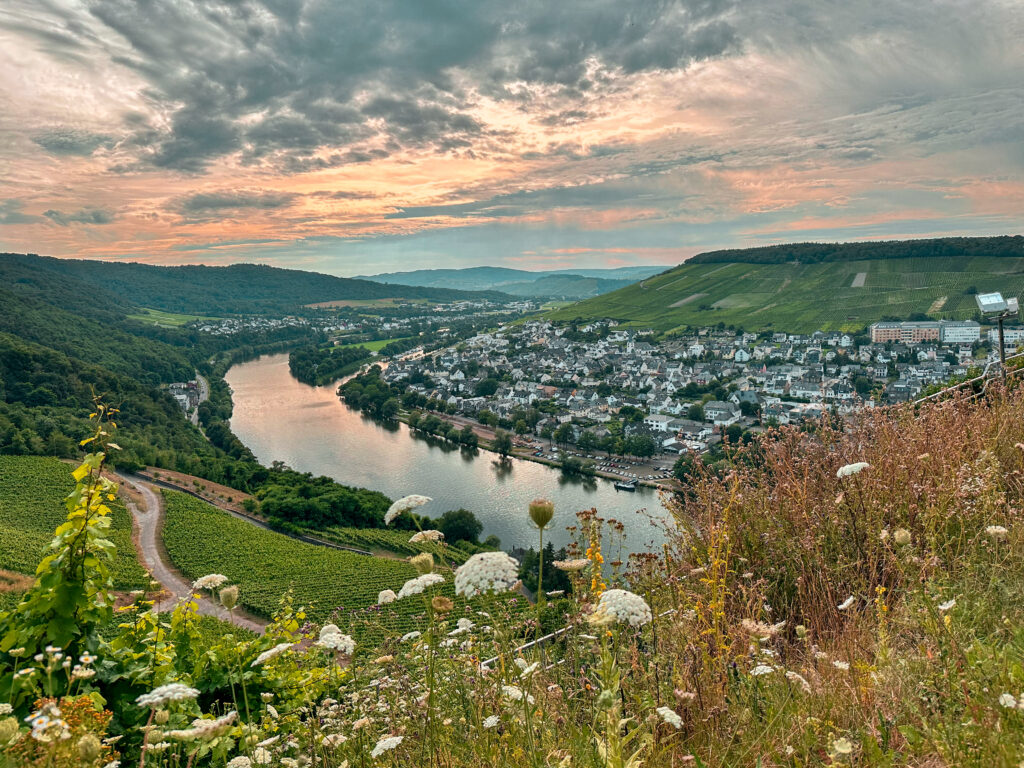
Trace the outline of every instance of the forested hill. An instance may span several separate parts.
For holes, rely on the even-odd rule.
[[[327,301],[399,298],[450,301],[485,297],[500,298],[498,293],[471,293],[443,288],[393,285],[254,264],[238,264],[222,267],[196,265],[172,267],[156,266],[137,263],[60,259],[29,254],[0,253],[0,284],[17,291],[39,292],[40,286],[52,281],[62,285],[72,279],[105,297],[116,295],[121,303],[184,314],[217,315],[292,311],[304,305]]]
[[[721,263],[780,264],[796,262],[804,264],[844,261],[891,259],[958,257],[965,259],[975,257],[1024,257],[1024,235],[986,237],[959,237],[894,241],[833,243],[805,242],[739,249],[728,249],[702,253],[688,260],[686,264]]]

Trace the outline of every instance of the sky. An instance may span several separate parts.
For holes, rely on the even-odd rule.
[[[676,264],[701,251],[785,242],[1021,233],[1024,221],[1024,1],[1006,0],[330,0],[4,0],[0,29],[0,251],[165,264],[258,262],[343,275],[485,265],[540,269]]]

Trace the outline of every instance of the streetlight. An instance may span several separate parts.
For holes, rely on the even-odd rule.
[[[1000,363],[1002,376],[1004,380],[1006,376],[1005,361],[1005,353],[1003,323],[1005,319],[1018,316],[1019,309],[1017,297],[1004,299],[1000,292],[989,293],[976,295],[976,302],[981,313],[984,317],[997,320],[998,324]]]

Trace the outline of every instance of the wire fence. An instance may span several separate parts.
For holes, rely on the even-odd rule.
[[[1024,370],[1024,366],[1013,367],[1009,364],[1013,361],[1020,361],[1024,364],[1024,351],[1006,357],[1006,363],[1005,370],[1000,361],[995,360],[988,363],[979,375],[957,383],[926,396],[913,400],[914,405],[918,405],[941,399],[962,391],[970,389],[972,393],[967,397],[972,398],[983,396],[987,390],[990,383],[997,378],[1004,378],[1003,373],[1007,379],[1020,375]]]

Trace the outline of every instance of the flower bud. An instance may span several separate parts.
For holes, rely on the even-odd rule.
[[[910,544],[911,540],[911,533],[907,530],[903,528],[899,528],[894,531],[893,536],[894,539],[897,544],[903,546]]]
[[[0,747],[5,746],[17,736],[19,731],[18,721],[13,717],[9,717],[0,721]]]
[[[102,749],[102,745],[98,737],[90,733],[85,733],[79,740],[77,746],[80,760],[84,763],[93,763],[99,756]]]
[[[554,510],[554,505],[552,501],[543,498],[533,500],[528,507],[530,517],[536,526],[541,529],[546,528],[553,518]]]
[[[454,608],[454,604],[449,598],[442,596],[435,596],[432,600],[432,606],[434,610],[440,613],[445,613],[450,611]]]
[[[801,624],[796,626],[795,630],[797,635],[801,639],[805,639],[808,635],[808,629],[803,625]]]
[[[219,596],[221,604],[229,611],[233,609],[237,603],[239,591],[237,585],[232,585],[221,590]]]
[[[434,563],[432,555],[429,553],[421,553],[408,560],[422,576],[432,572]]]
[[[154,717],[154,722],[159,725],[163,725],[167,723],[169,719],[169,713],[166,709],[162,709],[155,712]]]

